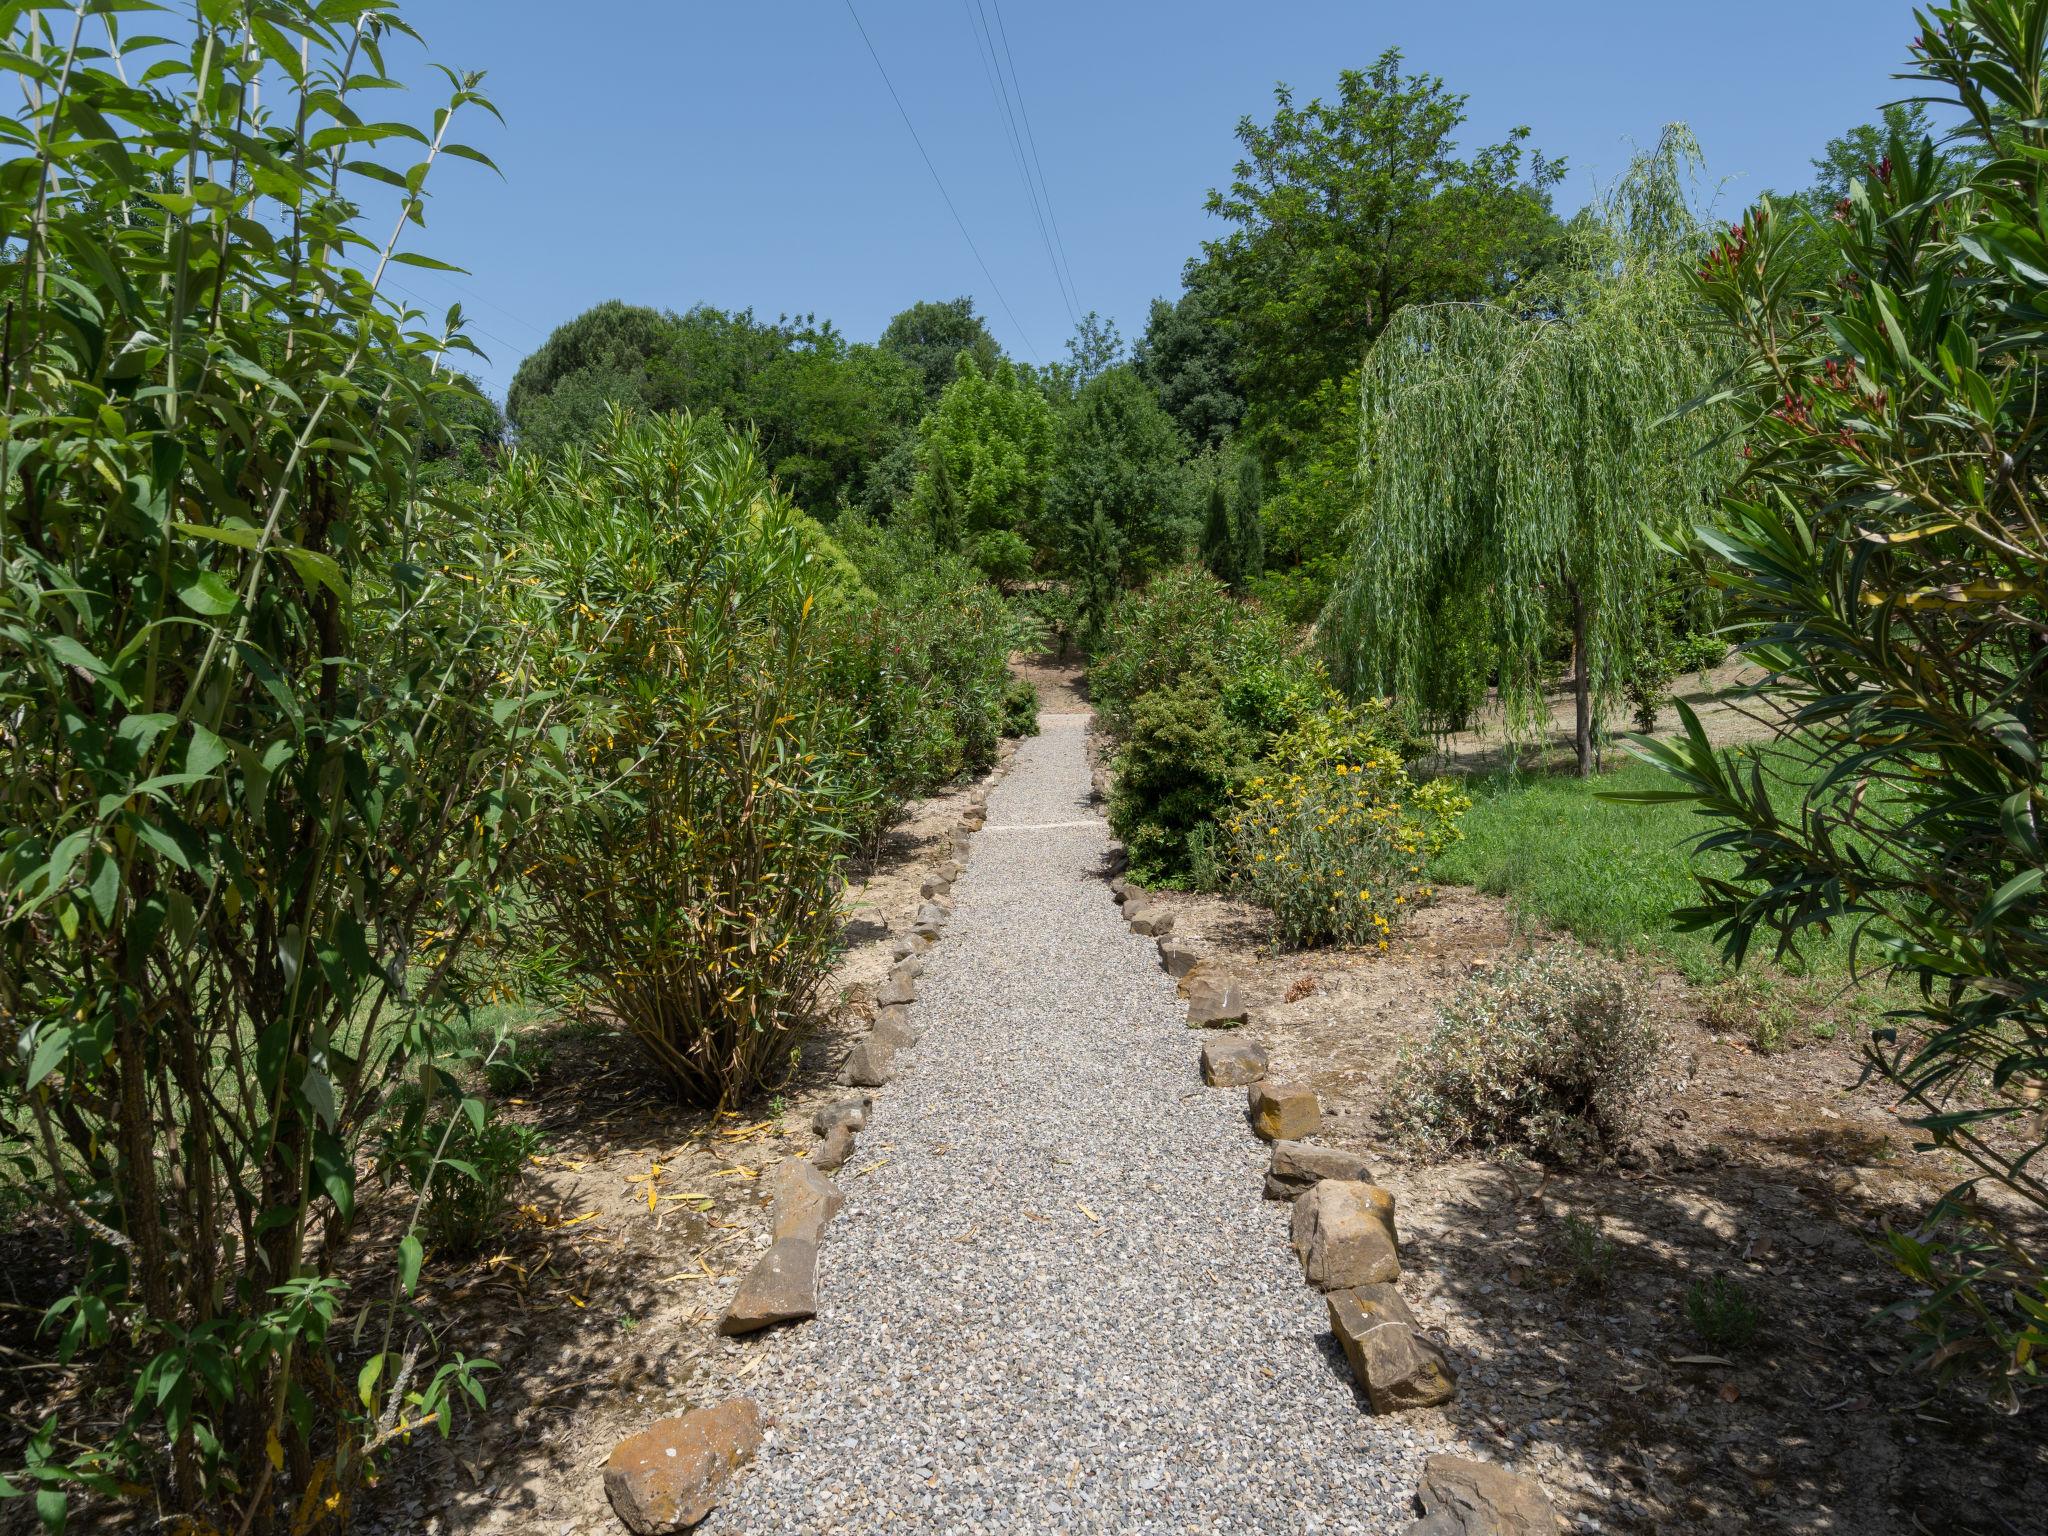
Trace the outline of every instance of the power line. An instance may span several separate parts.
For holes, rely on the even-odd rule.
[[[1010,78],[1015,87],[1019,114],[1023,119],[1032,161],[1037,168],[1038,180],[1060,261],[1066,272],[1067,287],[1074,294],[1074,308],[1081,308],[1078,288],[1072,277],[1071,268],[1060,232],[1024,97],[1016,69],[999,0],[990,0],[996,16],[998,33],[1001,38],[1004,56],[1008,62]]]
[[[1071,323],[1078,327],[1079,317],[1055,256],[1052,241],[1025,156],[1024,144],[997,53],[995,38],[981,0],[962,0],[980,59],[1008,141],[1015,166],[1061,298]]]
[[[967,228],[920,138],[851,0],[845,0],[846,7],[933,180],[964,239],[1014,328],[1035,360],[1040,360],[1035,346],[1012,310]]]

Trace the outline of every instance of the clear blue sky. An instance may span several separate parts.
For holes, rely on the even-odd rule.
[[[458,161],[438,180],[422,249],[470,269],[452,282],[413,268],[397,278],[436,310],[460,298],[492,360],[476,371],[498,395],[551,327],[606,297],[678,309],[699,303],[828,316],[854,339],[872,339],[893,313],[919,299],[972,294],[1003,344],[1020,357],[1059,357],[1072,326],[1018,176],[968,12],[973,0],[853,0],[911,118],[1016,318],[1008,317],[952,221],[841,0],[589,0],[576,8],[532,0],[411,0],[405,10],[441,63],[482,70],[507,126],[473,120],[462,135],[497,160],[506,178]],[[1201,209],[1206,189],[1228,183],[1240,116],[1269,117],[1273,83],[1286,80],[1302,99],[1332,92],[1339,69],[1364,66],[1390,44],[1470,98],[1466,143],[1491,142],[1519,123],[1573,168],[1559,203],[1576,208],[1669,120],[1691,124],[1731,207],[1760,188],[1804,186],[1823,142],[1903,93],[1891,77],[1914,30],[1909,5],[1891,0],[1724,0],[1710,7],[1667,0],[1151,0],[1005,0],[1000,12],[1082,311],[1097,309],[1134,335],[1153,296],[1176,293],[1182,261],[1219,228]]]

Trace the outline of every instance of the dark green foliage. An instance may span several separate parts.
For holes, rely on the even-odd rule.
[[[917,378],[925,403],[934,404],[956,376],[956,360],[963,351],[971,356],[983,377],[992,376],[1003,359],[1002,351],[974,309],[971,298],[963,297],[948,301],[922,301],[893,317],[883,332],[878,347],[907,364]]]
[[[1328,692],[1313,664],[1295,654],[1285,626],[1231,599],[1226,589],[1205,571],[1186,566],[1163,574],[1142,591],[1123,596],[1109,618],[1100,654],[1090,669],[1090,690],[1100,718],[1119,744],[1109,820],[1130,850],[1134,874],[1153,884],[1186,884],[1193,876],[1233,789],[1244,780],[1273,739],[1313,711]]]
[[[900,443],[924,406],[918,371],[886,348],[849,343],[831,325],[806,316],[762,322],[749,311],[724,311],[704,306],[676,315],[609,301],[558,327],[546,344],[523,362],[508,394],[508,412],[525,447],[546,453],[591,440],[603,430],[613,404],[644,412],[722,413],[730,422],[756,431],[762,457],[780,484],[798,504],[826,516],[839,505],[877,496],[875,466]]]
[[[418,481],[424,491],[455,485],[476,485],[484,482],[504,451],[507,420],[494,401],[467,374],[449,374],[450,387],[431,394],[431,424],[420,437]]]
[[[1813,284],[1793,232],[1768,204],[1752,212],[1703,263],[1700,286],[1741,345],[1734,387],[1754,444],[1749,478],[1702,540],[1718,557],[1745,654],[1771,670],[1784,750],[1803,764],[1804,793],[1789,806],[1739,757],[1716,752],[1688,714],[1686,740],[1641,749],[1677,778],[1663,793],[1710,818],[1708,845],[1741,861],[1733,876],[1708,872],[1686,921],[1714,928],[1735,960],[1762,944],[1795,949],[1846,931],[1918,985],[1916,1006],[1896,1012],[1868,1055],[1931,1141],[1971,1166],[1972,1176],[1919,1232],[1891,1234],[1893,1255],[1917,1290],[1899,1309],[1921,1326],[1929,1365],[1947,1374],[1975,1368],[2008,1400],[2040,1382],[2048,1338],[2048,1269],[1973,1186],[1998,1185],[2039,1212],[2048,1208],[2038,1094],[2048,1056],[2048,872],[2041,722],[2048,717],[2048,545],[2038,510],[2048,361],[2038,341],[2048,306],[2048,0],[1959,0],[1926,8],[1910,69],[1922,92],[1952,103],[1964,141],[1985,163],[1965,180],[1931,141],[1894,138],[1875,172],[1850,184],[1841,281]]]
[[[1592,1220],[1576,1215],[1565,1215],[1559,1225],[1556,1242],[1558,1255],[1566,1267],[1572,1288],[1582,1294],[1592,1296],[1604,1295],[1610,1287],[1621,1253],[1619,1245],[1605,1236],[1597,1218]]]
[[[1265,484],[1263,470],[1256,458],[1246,454],[1241,460],[1231,507],[1231,540],[1238,587],[1248,587],[1257,582],[1266,569],[1266,547],[1262,512]]]
[[[1237,553],[1228,495],[1219,476],[1211,484],[1200,548],[1203,564],[1215,578],[1227,587],[1236,588],[1238,574]]]
[[[1089,671],[1091,697],[1104,728],[1120,738],[1130,731],[1135,704],[1142,695],[1165,689],[1190,674],[1214,674],[1220,691],[1226,656],[1234,649],[1245,611],[1229,600],[1226,588],[1205,573],[1181,568],[1164,574],[1142,591],[1126,597],[1111,616],[1101,648]]]
[[[1719,1354],[1732,1355],[1743,1353],[1754,1342],[1761,1326],[1761,1314],[1740,1283],[1723,1274],[1716,1274],[1709,1279],[1695,1282],[1685,1292],[1684,1307],[1687,1320],[1702,1344]]]
[[[904,800],[936,791],[963,775],[981,772],[993,763],[1000,739],[1024,718],[1006,662],[1018,639],[1017,626],[1001,599],[960,556],[939,551],[912,532],[880,528],[864,519],[846,518],[838,530],[849,560],[864,574],[877,599],[838,618],[826,670],[830,691],[858,702],[864,774],[878,793],[858,835],[871,848]]]
[[[1040,700],[1035,686],[1026,679],[1013,676],[1006,687],[1003,699],[1002,735],[1007,738],[1028,737],[1038,734]]]
[[[1325,381],[1344,377],[1401,306],[1498,297],[1546,261],[1557,228],[1547,192],[1562,173],[1562,163],[1525,155],[1527,129],[1462,157],[1455,144],[1467,101],[1434,77],[1401,73],[1402,55],[1390,48],[1367,70],[1341,72],[1337,98],[1298,106],[1288,87],[1277,87],[1275,117],[1265,126],[1244,118],[1236,130],[1243,154],[1229,190],[1209,193],[1208,209],[1237,227],[1203,249],[1217,315],[1232,334],[1250,429],[1265,438],[1269,461],[1293,457],[1291,437],[1305,425],[1300,409]]]
[[[588,437],[602,426],[612,403],[630,409],[667,409],[682,403],[669,397],[669,384],[658,376],[672,336],[673,319],[653,309],[609,299],[555,329],[544,344],[521,363],[507,394],[507,413],[524,443],[543,452]]]
[[[1185,558],[1194,538],[1194,509],[1186,503],[1183,464],[1187,444],[1146,386],[1128,366],[1111,368],[1082,387],[1061,421],[1057,468],[1045,492],[1046,543],[1070,575],[1096,583],[1090,590],[1111,591]],[[1099,619],[1108,606],[1106,601],[1091,604],[1091,619]]]
[[[1184,292],[1175,303],[1154,299],[1145,331],[1133,349],[1132,366],[1156,393],[1162,407],[1196,448],[1221,446],[1235,430],[1245,411],[1234,330],[1228,325],[1215,268],[1195,261],[1186,268]]]
[[[1275,468],[1270,494],[1260,488],[1260,516],[1266,549],[1265,574],[1247,585],[1251,593],[1300,625],[1314,622],[1326,603],[1363,506],[1359,483],[1360,424],[1358,372],[1355,368],[1339,379],[1325,381],[1301,406],[1299,416],[1307,424],[1297,436],[1292,454]]]
[[[1252,773],[1256,743],[1253,734],[1228,716],[1214,678],[1200,676],[1139,696],[1133,709],[1130,728],[1116,759],[1116,774],[1109,809],[1110,826],[1127,845],[1131,877],[1148,886],[1185,885],[1191,873],[1191,837],[1211,830],[1233,791]]]

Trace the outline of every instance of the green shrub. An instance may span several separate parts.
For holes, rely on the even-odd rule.
[[[1223,585],[1197,567],[1182,567],[1163,574],[1141,590],[1123,595],[1111,611],[1089,672],[1091,697],[1104,728],[1120,740],[1130,735],[1137,701],[1148,693],[1200,679],[1220,693],[1227,680],[1262,663],[1279,663],[1292,653],[1291,637],[1283,624],[1233,600]]]
[[[1236,786],[1252,775],[1254,740],[1249,732],[1228,719],[1219,693],[1202,677],[1180,685],[1150,692],[1137,699],[1129,735],[1117,758],[1109,811],[1110,826],[1128,847],[1131,877],[1145,885],[1181,886],[1190,878],[1190,836],[1211,826]]]
[[[1687,1319],[1700,1341],[1709,1348],[1725,1355],[1738,1354],[1754,1342],[1761,1324],[1761,1315],[1743,1287],[1727,1276],[1717,1274],[1709,1280],[1693,1282],[1684,1295],[1684,1308]]]
[[[1705,545],[1747,653],[1769,671],[1780,742],[1809,768],[1800,800],[1787,808],[1743,758],[1717,750],[1689,714],[1685,739],[1642,749],[1675,777],[1666,791],[1709,819],[1708,844],[1740,862],[1733,877],[1706,873],[1687,923],[1715,929],[1731,959],[1853,934],[1912,983],[1913,1006],[1898,1009],[1868,1044],[1868,1060],[1933,1144],[1969,1171],[1919,1235],[1894,1248],[1917,1294],[1899,1309],[1920,1324],[1927,1366],[1945,1375],[1973,1369],[2007,1402],[2048,1380],[2048,1262],[2022,1226],[1987,1262],[1981,1218],[2009,1225],[1993,1187],[2021,1203],[2002,1208],[2035,1225],[2048,1210],[2048,1127],[2020,1086],[2041,1083],[2048,1031],[2048,861],[2041,747],[2048,706],[2043,623],[2048,534],[2039,508],[2048,363],[2036,326],[2048,303],[2048,0],[1949,0],[1924,7],[1905,73],[1918,99],[1949,107],[1942,144],[1901,120],[1838,207],[1831,261],[1816,272],[1805,221],[1765,202],[1729,231],[1698,268],[1699,289],[1739,347],[1730,386],[1752,457]]]
[[[535,648],[531,664],[542,682],[568,672],[587,678],[561,726],[563,751],[592,789],[566,778],[537,810],[532,861],[524,874],[535,923],[568,959],[587,998],[630,1030],[672,1092],[686,1101],[727,1107],[754,1091],[786,1057],[791,1033],[806,1021],[837,944],[841,866],[875,791],[859,771],[859,725],[852,702],[832,686],[829,623],[818,606],[831,576],[746,442],[714,419],[616,417],[591,445],[547,464],[516,457],[492,495],[497,514],[521,539],[528,582],[516,590],[515,616]]]
[[[421,1223],[430,1252],[464,1258],[478,1253],[498,1228],[508,1209],[520,1173],[542,1144],[539,1132],[532,1127],[503,1119],[494,1107],[472,1098],[449,1106],[445,1095],[435,1101],[448,1106],[431,1118],[420,1112],[416,1091],[386,1143],[386,1160],[398,1170],[418,1201]]]
[[[1441,784],[1417,792],[1392,749],[1368,744],[1352,751],[1302,757],[1281,751],[1272,774],[1252,776],[1235,802],[1227,825],[1230,869],[1238,889],[1273,913],[1279,938],[1292,945],[1334,943],[1386,947],[1395,926],[1412,906],[1432,893],[1424,881],[1428,859],[1456,837],[1456,820],[1470,802]]]
[[[1036,687],[1025,678],[1012,677],[1004,692],[1002,734],[1006,738],[1034,736],[1038,734],[1040,701]]]
[[[456,1403],[482,1397],[473,1362],[404,1354],[419,1239],[403,1226],[372,1229],[398,1252],[390,1288],[352,1294],[359,1166],[376,1104],[426,1049],[465,944],[514,858],[540,705],[509,670],[485,597],[504,581],[503,541],[452,506],[415,495],[432,439],[474,402],[448,379],[448,348],[378,286],[389,262],[409,259],[427,194],[480,102],[473,77],[447,75],[451,96],[424,131],[368,107],[414,71],[385,65],[406,30],[395,8],[276,3],[156,9],[143,30],[173,35],[126,65],[98,40],[120,7],[6,11],[7,173],[0,180],[7,439],[0,509],[0,685],[7,756],[0,815],[0,1144],[36,1146],[27,1174],[45,1215],[73,1239],[76,1277],[39,1334],[58,1361],[91,1365],[87,1392],[46,1394],[31,1468],[0,1480],[57,1527],[78,1487],[130,1508],[101,1512],[105,1526],[273,1531],[284,1493],[345,1510],[392,1417],[446,1425]],[[359,176],[388,185],[374,232],[358,219]]]
[[[905,800],[933,792],[961,777],[989,768],[1015,708],[1008,662],[1018,628],[1002,599],[961,558],[934,553],[921,569],[898,573],[882,600],[833,624],[825,665],[829,688],[860,711],[860,750],[876,796],[861,827],[862,838],[872,841]]]
[[[1439,1155],[1515,1148],[1573,1163],[1622,1144],[1635,1127],[1660,1043],[1639,982],[1619,964],[1563,948],[1541,957],[1523,957],[1502,974],[1475,978],[1442,1011],[1425,1047],[1403,1055],[1391,1094],[1390,1115],[1399,1135]]]
[[[1611,1284],[1620,1254],[1619,1246],[1605,1236],[1598,1221],[1568,1214],[1562,1219],[1558,1231],[1557,1249],[1566,1267],[1572,1289],[1588,1295],[1604,1294]]]
[[[1726,641],[1716,634],[1696,632],[1679,638],[1673,642],[1673,654],[1676,671],[1697,673],[1703,686],[1708,672],[1722,663],[1729,655],[1729,647]]]

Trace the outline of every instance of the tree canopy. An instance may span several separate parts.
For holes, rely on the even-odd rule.
[[[910,364],[881,346],[848,342],[831,324],[806,315],[763,322],[752,313],[700,306],[680,315],[608,301],[567,322],[521,365],[508,396],[508,412],[525,446],[544,452],[590,439],[602,428],[614,403],[647,412],[715,412],[758,433],[763,460],[798,504],[826,513],[861,496],[876,466],[911,427],[924,407],[920,377]]]
[[[955,360],[962,351],[970,353],[984,378],[993,375],[1004,354],[981,318],[975,313],[972,299],[966,296],[946,301],[920,301],[892,318],[879,339],[879,347],[906,362],[918,375],[926,402],[935,403],[955,378]]]
[[[1527,150],[1528,129],[1518,128],[1505,140],[1462,156],[1455,141],[1468,100],[1432,75],[1402,73],[1401,51],[1389,48],[1369,69],[1343,71],[1336,100],[1313,99],[1302,107],[1285,84],[1276,88],[1276,114],[1268,125],[1244,118],[1236,131],[1243,153],[1229,188],[1209,193],[1207,210],[1236,227],[1203,248],[1227,322],[1236,333],[1250,427],[1284,431],[1321,382],[1347,374],[1396,313],[1409,304],[1497,298],[1554,257],[1557,229],[1548,191],[1563,173],[1563,163]]]
[[[1618,184],[1600,215],[1584,224],[1571,276],[1550,288],[1550,303],[1521,311],[1497,304],[1426,305],[1403,310],[1372,350],[1363,369],[1361,477],[1368,506],[1324,626],[1334,674],[1350,689],[1421,697],[1432,645],[1430,614],[1452,589],[1483,589],[1494,617],[1494,665],[1510,728],[1529,727],[1544,708],[1546,645],[1561,601],[1574,623],[1581,771],[1589,771],[1592,711],[1618,694],[1621,664],[1661,568],[1659,534],[1685,528],[1733,473],[1724,449],[1713,449],[1724,424],[1711,410],[1682,411],[1723,368],[1714,334],[1699,325],[1690,272],[1703,242],[1686,198],[1696,153],[1689,135],[1675,129]]]

